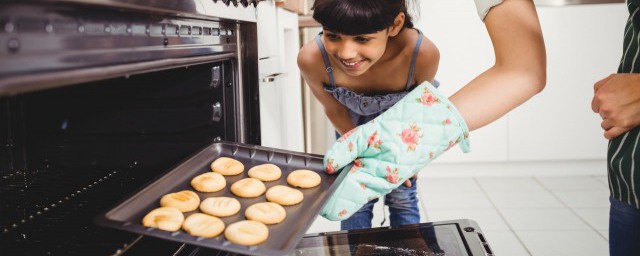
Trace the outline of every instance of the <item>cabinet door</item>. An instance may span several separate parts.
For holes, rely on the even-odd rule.
[[[258,3],[257,10],[258,14],[257,17],[258,47],[258,54],[260,59],[277,56],[278,52],[277,20],[275,1],[271,0],[268,1],[262,1]]]

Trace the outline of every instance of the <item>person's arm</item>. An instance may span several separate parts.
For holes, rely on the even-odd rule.
[[[544,87],[546,82],[546,56],[543,38],[535,7],[532,1],[526,0],[506,0],[501,4],[493,7],[484,19],[488,32],[493,44],[495,56],[495,64],[489,69],[474,79],[449,98],[464,118],[470,130],[474,130],[493,122],[541,91]]]
[[[604,137],[610,140],[640,125],[640,74],[613,74],[594,84],[594,96],[592,102],[592,110],[600,115],[603,120],[600,126],[605,130]]]
[[[324,90],[321,75],[327,75],[320,72],[326,72],[323,66],[319,66],[318,63],[322,63],[322,58],[320,57],[320,52],[313,42],[306,45],[299,51],[297,62],[303,78],[308,85],[312,93],[315,97],[322,105],[326,115],[338,133],[342,135],[355,127],[352,121],[347,108],[339,102],[330,94]]]

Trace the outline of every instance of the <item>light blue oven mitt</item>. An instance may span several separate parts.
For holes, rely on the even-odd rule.
[[[416,173],[441,154],[459,143],[465,153],[469,151],[468,130],[466,123],[452,103],[429,83],[425,82],[414,89],[392,107],[376,118],[344,134],[327,152],[324,159],[325,170],[330,174],[343,169],[349,172],[321,212],[322,216],[330,220],[343,220],[348,218],[369,201],[386,195]]]

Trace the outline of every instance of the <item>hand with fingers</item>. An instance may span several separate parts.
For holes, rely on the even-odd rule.
[[[594,84],[594,95],[592,101],[592,110],[600,115],[602,119],[601,126],[605,131],[603,136],[610,140],[640,125],[640,74],[627,74],[620,73],[613,74],[601,80]]]
[[[388,110],[373,120],[346,133],[334,143],[325,155],[324,162],[327,173],[334,173],[341,170],[349,172],[339,186],[323,209],[321,215],[330,220],[343,220],[348,218],[369,201],[387,194],[404,183],[434,159],[458,143],[465,152],[469,151],[468,129],[464,120],[449,100],[443,96],[429,83],[425,82],[414,89],[401,100]]]

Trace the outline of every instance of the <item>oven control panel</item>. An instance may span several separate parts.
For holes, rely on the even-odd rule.
[[[45,79],[36,83],[32,81],[28,83],[14,78],[28,75],[28,79],[37,79],[33,75],[53,72],[141,63],[145,63],[144,69],[162,68],[167,65],[180,65],[189,58],[205,58],[209,56],[225,56],[229,58],[237,58],[239,53],[239,42],[243,29],[255,27],[255,23],[219,18],[208,19],[187,17],[179,15],[164,15],[128,10],[99,7],[89,8],[85,6],[59,5],[61,6],[18,4],[0,7],[0,95],[26,90],[21,84],[26,84],[42,86],[53,79]],[[209,0],[207,7],[218,11],[226,10],[228,15],[234,9],[238,14],[241,10],[254,12],[256,1],[244,0]],[[119,72],[111,69],[102,69],[99,73]]]

